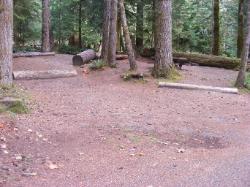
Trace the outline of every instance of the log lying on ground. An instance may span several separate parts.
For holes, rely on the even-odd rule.
[[[55,52],[23,52],[25,53],[21,52],[17,52],[19,53],[14,53],[13,56],[13,58],[24,57],[32,57],[47,56],[55,56]]]
[[[237,88],[228,88],[218,87],[206,86],[198,85],[188,84],[176,83],[160,82],[159,83],[159,87],[164,87],[180,89],[198,90],[204,90],[209,91],[220,92],[225,93],[238,94],[239,92]]]
[[[116,56],[116,60],[124,60],[128,59],[128,55],[126,54],[117,54]],[[99,60],[101,57],[101,53],[97,52],[99,53],[96,53],[96,56]]]
[[[50,70],[46,71],[15,71],[13,72],[13,76],[15,80],[24,80],[41,79],[49,79],[64,78],[77,76],[77,74],[76,70]]]
[[[124,54],[117,54],[116,56],[116,60],[124,60],[128,59],[128,55]]]
[[[232,58],[225,57],[221,56],[208,55],[196,53],[188,53],[176,52],[173,54],[174,58],[186,58],[188,62],[197,64],[201,66],[205,66],[222,68],[229,69],[237,69],[240,65],[240,59]]]
[[[186,59],[187,63],[192,63],[197,64],[201,66],[205,66],[222,68],[229,69],[237,69],[240,65],[240,59],[220,56],[208,55],[196,53],[175,52],[174,51],[173,55],[175,63],[178,59],[183,58],[181,59]],[[152,49],[145,48],[142,53],[141,55],[144,57],[152,57],[155,55],[155,51],[156,50]]]
[[[92,60],[93,60],[97,57],[95,51],[91,49],[87,50],[74,56],[73,59],[73,65],[76,66],[80,66],[85,64],[91,61]]]

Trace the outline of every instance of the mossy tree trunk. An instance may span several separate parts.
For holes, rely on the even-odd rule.
[[[78,45],[80,46],[78,46],[81,50],[82,46],[82,0],[79,0],[79,15],[78,20],[79,24],[78,22],[78,28],[79,40],[79,44]]]
[[[168,77],[169,74],[173,66],[172,45],[172,1],[170,0],[155,0],[155,25],[156,23],[155,32],[156,32],[155,37],[155,49],[156,53],[155,56],[155,60],[153,74],[156,77]]]
[[[213,24],[212,41],[212,54],[215,55],[219,55],[220,53],[220,0],[213,0]]]
[[[237,47],[237,57],[240,58],[241,56],[242,51],[244,43],[244,0],[239,0],[238,17],[238,30]]]
[[[103,16],[104,20],[103,20],[102,37],[102,46],[101,57],[107,64],[108,58],[108,54],[109,38],[110,21],[111,5],[111,0],[104,0],[104,11]]]
[[[0,3],[1,7],[0,14],[0,78],[1,84],[5,86],[9,86],[12,85],[13,81],[12,73],[13,69],[12,67],[13,65],[13,59],[12,55],[13,47],[13,1],[11,0],[1,0]]]
[[[117,35],[116,31],[117,27],[117,9],[118,5],[117,0],[111,0],[110,18],[109,34],[109,38],[108,55],[108,63],[110,67],[114,66],[116,62],[116,53]]]
[[[120,16],[124,33],[125,41],[126,46],[129,59],[130,66],[130,70],[136,70],[137,68],[136,63],[135,56],[132,43],[130,36],[129,29],[127,23],[126,12],[125,14],[124,0],[119,0]]]
[[[42,0],[42,52],[49,52],[51,50],[50,47],[50,0]]]
[[[136,26],[136,47],[138,52],[140,53],[142,51],[144,42],[144,0],[138,0],[137,5],[137,9]]]
[[[246,34],[244,38],[245,38],[244,45],[241,57],[241,65],[240,69],[236,82],[236,86],[239,87],[244,87],[245,85],[246,72],[248,59],[249,54],[250,36],[250,0],[247,0],[248,7],[247,16],[247,29]]]

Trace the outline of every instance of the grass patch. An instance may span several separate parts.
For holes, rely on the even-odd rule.
[[[9,113],[20,114],[25,114],[29,112],[29,110],[27,106],[27,102],[29,99],[28,95],[26,94],[24,90],[15,86],[8,87],[0,85],[0,100],[4,99],[5,98],[12,98],[12,101],[10,102],[4,102],[0,103],[0,113],[11,112]]]
[[[145,80],[145,77],[147,77],[147,75],[142,73],[139,73],[135,71],[129,71],[125,72],[125,73],[121,75],[121,78],[125,81],[133,81],[139,83],[143,83],[143,84],[148,82],[149,81]]]
[[[245,83],[247,89],[250,90],[250,73],[247,73]]]
[[[182,79],[182,75],[180,73],[176,68],[172,68],[170,72],[168,74],[166,78],[163,77],[159,79],[158,78],[158,82],[177,82],[181,80]]]
[[[103,70],[107,65],[102,59],[97,59],[99,60],[92,61],[89,65],[89,69],[93,71],[99,70]]]

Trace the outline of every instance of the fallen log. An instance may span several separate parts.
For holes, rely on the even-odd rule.
[[[55,52],[17,52],[19,53],[14,53],[13,56],[13,58],[24,57],[32,57],[47,56],[55,56]]]
[[[206,86],[198,85],[188,84],[176,83],[160,82],[159,83],[159,87],[164,87],[180,89],[198,90],[204,90],[209,91],[220,92],[225,93],[238,94],[239,92],[237,88],[230,88],[218,87]]]
[[[64,78],[77,76],[77,74],[76,70],[50,70],[46,71],[14,71],[13,74],[13,78],[16,80],[24,80],[41,79],[49,79]]]
[[[116,60],[124,60],[128,59],[128,55],[122,54],[117,54],[116,56]]]
[[[208,55],[196,53],[190,53],[177,52],[173,53],[174,58],[186,58],[188,62],[194,63],[199,65],[202,66],[216,67],[220,68],[231,69],[237,69],[240,65],[240,59],[234,58],[225,57],[221,56]]]
[[[124,60],[128,59],[128,55],[126,54],[117,54],[116,56],[116,60]],[[101,57],[101,53],[97,52],[99,53],[96,53],[96,58],[100,59]]]
[[[95,51],[91,49],[87,50],[74,56],[73,59],[73,65],[76,66],[80,66],[85,64],[91,61],[92,60],[93,60],[97,57]]]
[[[173,53],[174,61],[175,63],[179,64],[178,61],[179,63],[181,58],[182,64],[186,64],[184,63],[186,60],[186,63],[193,63],[202,66],[216,67],[220,68],[231,69],[238,69],[240,65],[240,59],[235,58],[231,58],[227,57],[210,55],[195,53],[175,52]],[[141,55],[144,57],[152,57],[155,55],[155,51],[156,50],[152,49],[145,48],[142,53]]]

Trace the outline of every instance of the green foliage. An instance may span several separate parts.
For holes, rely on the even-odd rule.
[[[29,111],[26,105],[23,101],[16,101],[12,103],[11,106],[9,106],[7,107],[0,104],[0,113],[9,112],[11,112],[17,114],[27,114]]]
[[[84,51],[84,49],[81,49],[78,47],[66,45],[63,45],[58,48],[58,52],[64,54],[70,54],[75,55],[81,52],[82,51]]]
[[[250,90],[250,74],[249,72],[246,76],[245,85],[246,83],[246,88]]]
[[[108,65],[102,60],[100,59],[93,61],[89,64],[89,69],[93,71],[100,70],[101,70]]]
[[[11,98],[16,98],[18,99],[14,101],[11,103],[12,104],[7,106],[0,104],[0,113],[7,112],[11,112],[17,114],[24,114],[29,112],[29,110],[27,106],[27,102],[28,98],[27,94],[20,88],[13,86],[12,87],[0,86],[0,98],[10,97]]]
[[[84,48],[91,48],[98,49],[101,42],[103,15],[103,0],[51,0],[51,32],[56,49],[60,52],[74,54],[78,51],[76,47],[65,47],[69,45],[77,46],[79,41],[75,41],[75,44],[70,44],[70,37],[79,35],[79,2],[82,2],[82,18],[81,22],[82,32],[82,40]],[[211,29],[212,23],[212,0],[175,0],[173,3],[173,46],[175,51],[192,52],[196,52],[210,54],[211,50],[212,33]],[[39,49],[41,44],[41,0],[14,0],[14,36],[16,51],[27,51]],[[229,1],[221,0],[221,18],[220,22],[221,30],[221,51],[223,55],[233,57],[236,55],[237,25],[238,0],[232,0]],[[144,48],[152,48],[154,45],[153,28],[154,18],[152,9],[153,5],[152,0],[144,0]],[[138,0],[126,0],[125,5],[129,28],[133,41],[136,35],[136,7]]]

